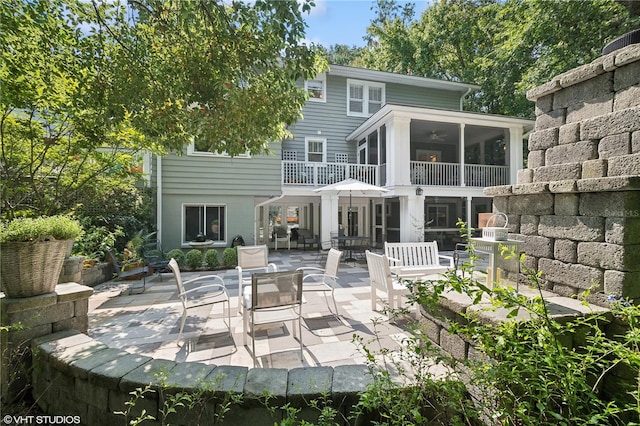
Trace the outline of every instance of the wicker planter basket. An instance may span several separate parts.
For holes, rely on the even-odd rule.
[[[42,238],[42,241],[24,242],[9,242],[0,244],[0,281],[2,289],[7,297],[16,298],[29,297],[52,292],[54,291],[63,265],[69,243],[69,240],[60,240]]]
[[[505,225],[502,227],[490,226],[492,227],[487,226],[482,229],[482,234],[483,238],[496,241],[506,241],[508,238],[508,218],[506,214],[500,213],[496,213],[491,216],[487,222],[489,226],[489,222],[493,221],[493,225],[495,225],[496,219],[497,217],[502,216],[505,218]]]

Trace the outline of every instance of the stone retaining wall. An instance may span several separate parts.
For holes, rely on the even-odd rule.
[[[232,405],[224,417],[224,424],[234,425],[271,426],[283,418],[284,412],[277,408],[272,414],[262,401],[266,391],[271,395],[269,407],[280,407],[288,403],[295,407],[303,408],[298,419],[317,420],[319,412],[308,407],[308,402],[325,397],[347,419],[361,392],[373,381],[368,368],[363,365],[297,368],[292,370],[209,365],[193,362],[179,362],[157,359],[113,349],[81,333],[69,330],[35,339],[32,344],[34,356],[33,394],[41,408],[49,415],[77,416],[83,424],[95,426],[103,425],[124,424],[124,417],[113,413],[117,411],[125,411],[132,392],[150,385],[155,392],[146,393],[143,399],[139,400],[132,411],[134,417],[140,414],[142,409],[157,419],[161,419],[167,396],[182,391],[195,393],[199,387],[206,386],[206,391],[203,395],[204,404],[191,409],[181,408],[167,420],[172,424],[198,425],[203,424],[217,424],[216,413],[220,411],[223,400],[231,394],[244,394],[240,405]],[[148,421],[143,424],[161,424],[161,421]]]
[[[558,295],[571,296],[592,289],[591,302],[606,305],[606,296],[612,294],[636,299],[640,298],[640,45],[635,44],[613,52],[581,67],[571,70],[528,92],[528,98],[536,103],[536,125],[529,139],[528,168],[518,172],[518,184],[487,188],[484,193],[494,198],[494,209],[509,216],[510,238],[524,241],[522,248],[526,255],[526,267],[542,271],[545,287]]]

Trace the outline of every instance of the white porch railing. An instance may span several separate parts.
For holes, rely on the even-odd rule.
[[[423,162],[411,161],[410,168],[411,184],[427,186],[431,185],[440,186],[461,186],[461,181],[460,164],[456,163],[430,162]],[[486,187],[488,186],[505,185],[509,183],[509,166],[503,166],[466,164],[464,167],[464,179],[466,186]]]
[[[282,181],[283,185],[299,185],[322,186],[338,182],[345,179],[352,178],[374,185],[379,185],[378,172],[378,165],[373,165],[342,163],[329,163],[294,161],[282,161]]]

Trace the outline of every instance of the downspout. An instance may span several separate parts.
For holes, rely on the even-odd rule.
[[[463,111],[463,101],[466,97],[472,90],[472,88],[468,88],[466,92],[461,96],[460,101],[460,111]]]
[[[263,206],[270,204],[281,199],[285,197],[285,196],[286,195],[282,194],[278,196],[272,196],[267,200],[257,204],[254,208],[254,245],[258,244],[257,243],[258,227],[258,209]]]
[[[157,158],[156,191],[156,216],[157,240],[162,243],[162,179],[162,158],[159,154],[155,157]]]

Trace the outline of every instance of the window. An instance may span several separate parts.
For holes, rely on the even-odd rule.
[[[348,94],[347,105],[347,115],[368,117],[381,109],[385,101],[385,84],[369,82],[347,79]]]
[[[197,141],[190,143],[187,147],[187,155],[194,156],[222,157],[232,158],[225,152],[214,152],[208,151],[208,147],[204,143],[200,143]],[[238,155],[233,158],[250,158],[250,154],[248,153]]]
[[[443,204],[432,204],[427,207],[427,227],[436,228],[443,228],[448,226],[448,206]]]
[[[183,205],[183,243],[194,241],[199,233],[204,233],[207,238],[217,243],[226,243],[226,210],[225,206],[219,205],[204,205]]]
[[[325,162],[325,155],[326,139],[314,138],[306,138],[306,155],[307,161],[312,162]]]
[[[326,73],[321,73],[314,79],[305,81],[305,89],[309,94],[309,100],[317,102],[326,102]]]

